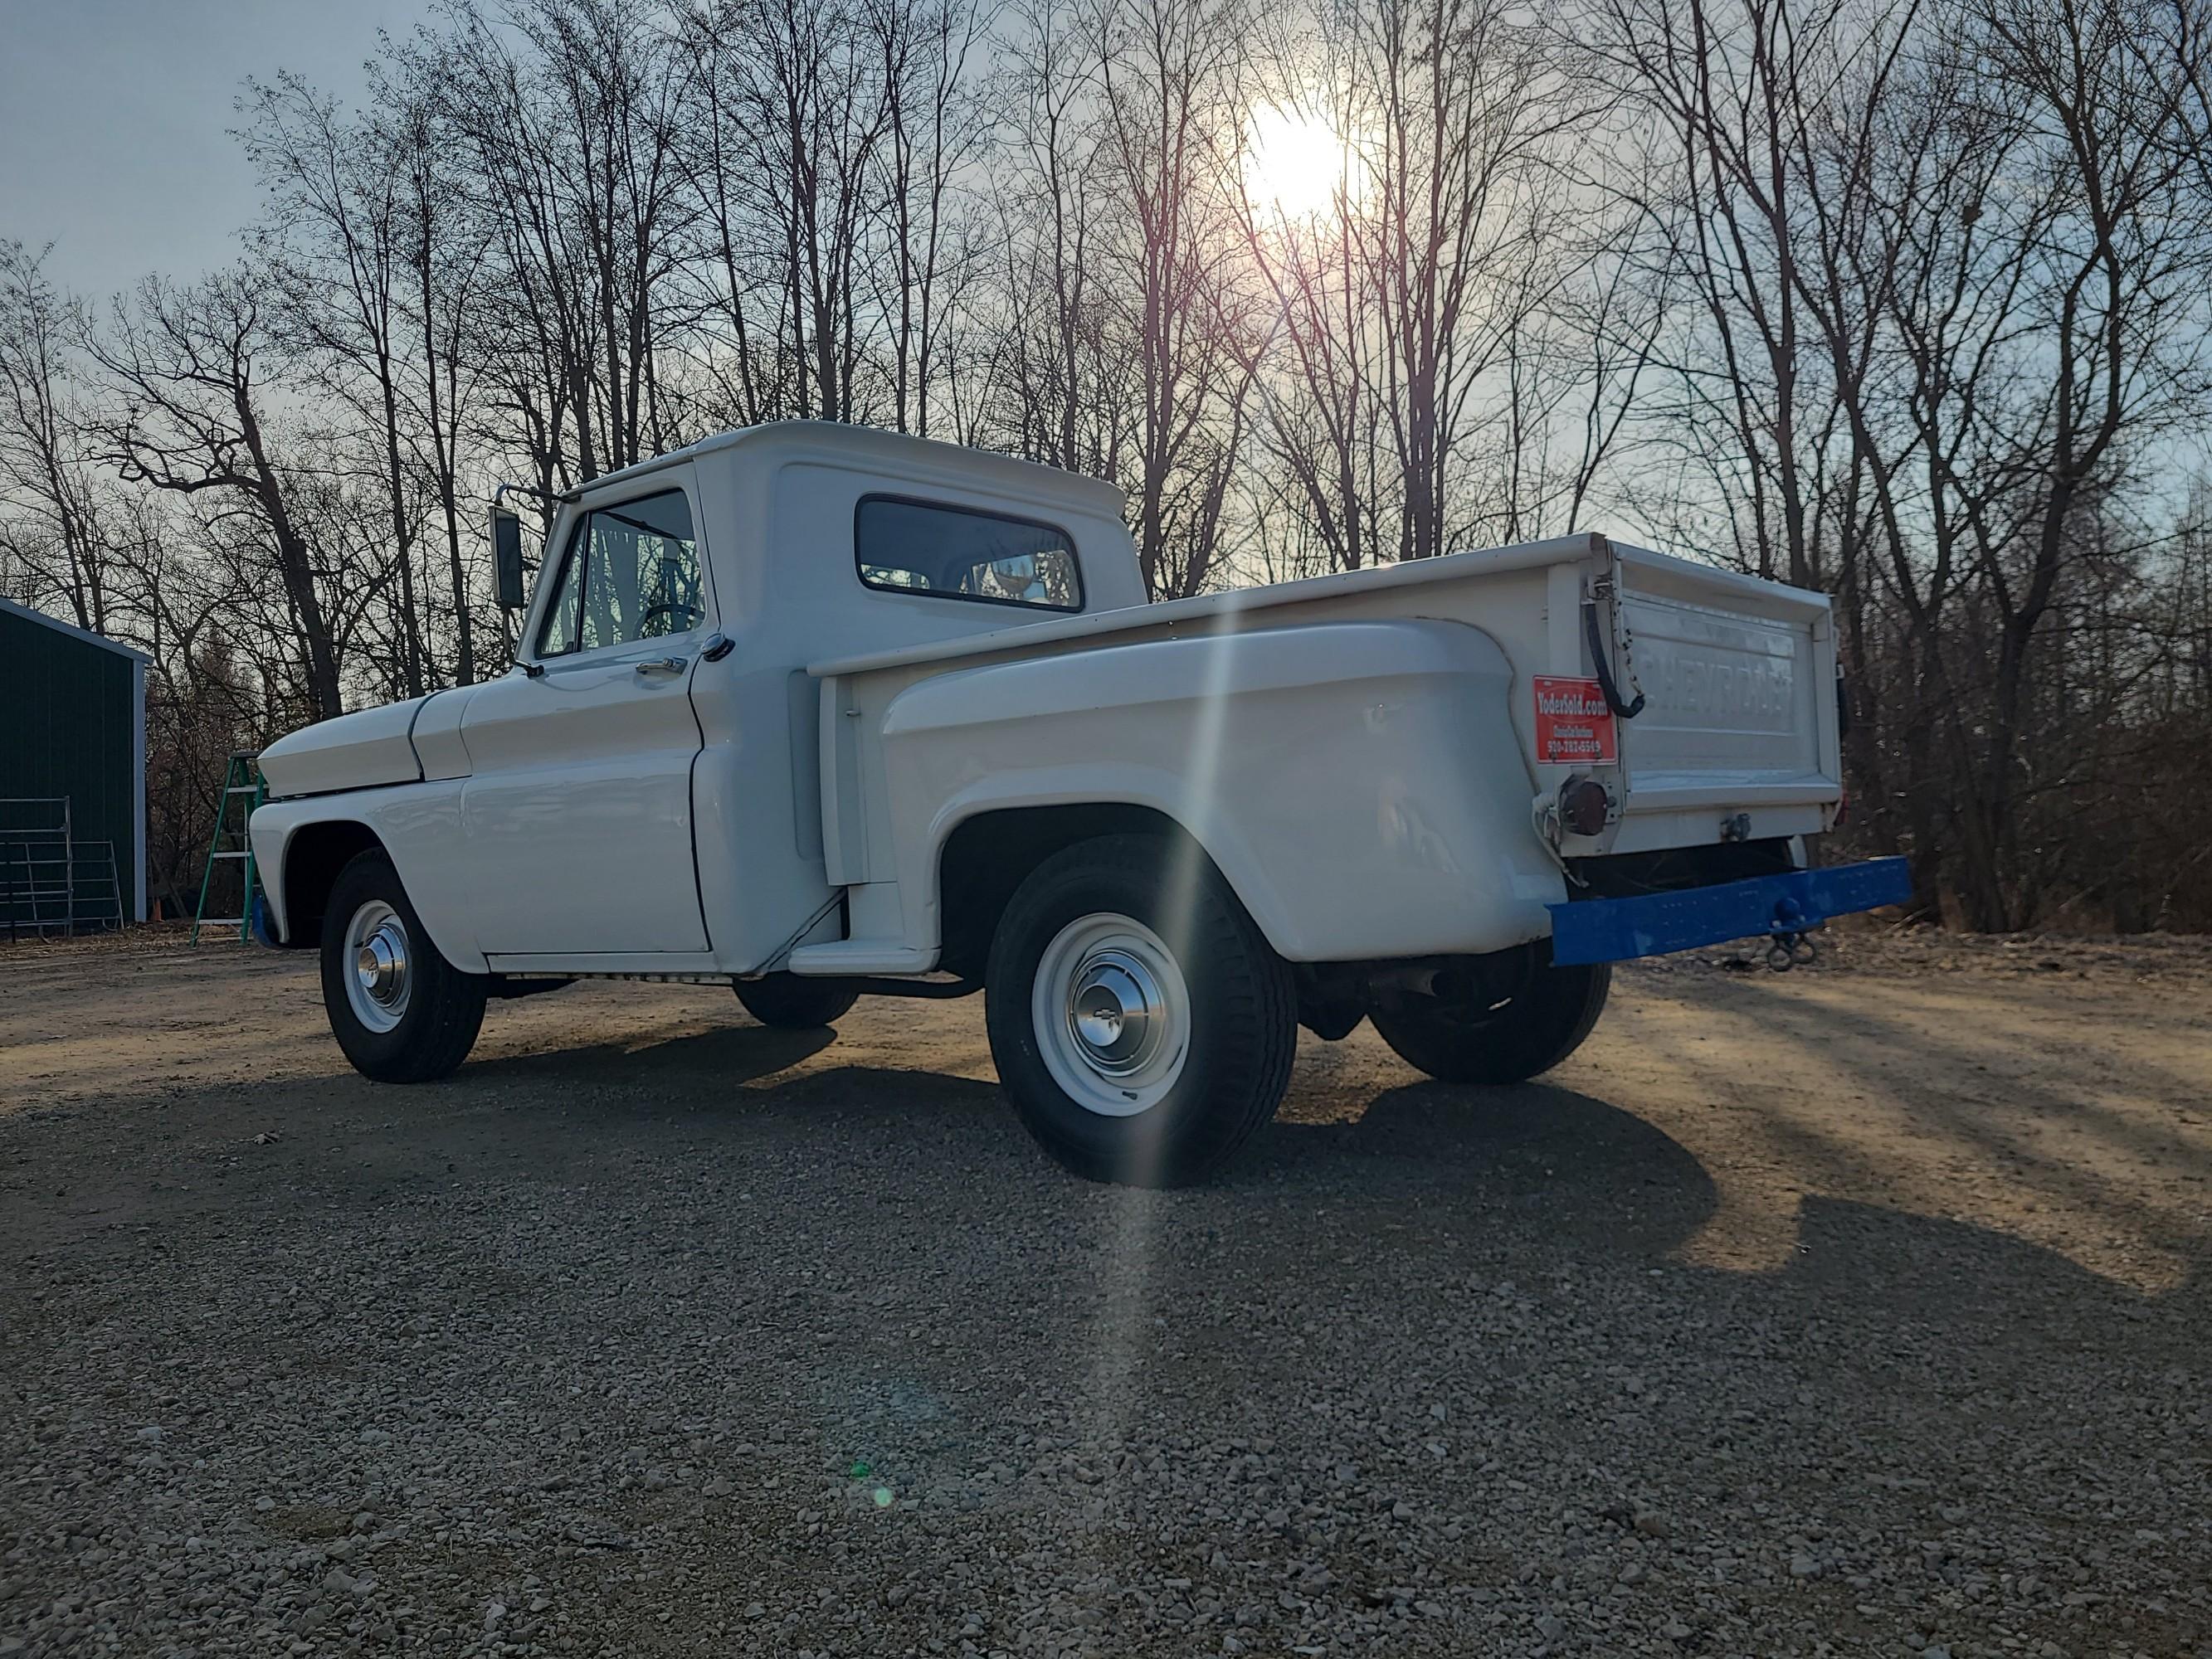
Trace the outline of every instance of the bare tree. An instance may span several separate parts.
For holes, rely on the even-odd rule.
[[[946,364],[946,332],[955,311],[951,295],[978,264],[956,196],[956,179],[980,155],[988,117],[971,83],[969,64],[981,39],[985,20],[978,0],[867,0],[868,27],[881,53],[886,114],[880,185],[888,241],[880,283],[890,296],[882,305],[890,345],[891,418],[896,429],[929,437],[932,396]]]
[[[492,222],[491,244],[503,262],[502,305],[494,321],[507,342],[498,370],[544,489],[627,466],[680,440],[681,414],[659,374],[664,313],[684,234],[687,195],[676,154],[691,62],[659,14],[640,0],[532,0],[498,28],[465,3],[457,11],[445,113],[476,174],[476,194]]]
[[[416,592],[415,550],[419,526],[410,510],[411,490],[404,467],[400,383],[410,324],[403,307],[410,264],[403,197],[406,174],[374,127],[344,118],[335,103],[293,74],[281,74],[270,83],[249,80],[239,106],[243,146],[261,174],[271,210],[256,233],[257,252],[284,302],[276,319],[294,333],[302,362],[312,366],[321,392],[344,404],[359,399],[348,429],[372,431],[397,577],[397,633],[404,694],[419,696],[429,684],[422,618]]]
[[[1017,1],[1011,38],[1003,46],[997,93],[1007,131],[998,205],[1006,324],[998,352],[1005,408],[1000,423],[1019,453],[1071,471],[1110,476],[1117,471],[1121,430],[1104,330],[1105,304],[1094,256],[1107,200],[1092,120],[1097,91],[1077,34],[1078,21],[1055,0]]]
[[[1335,134],[1339,176],[1324,212],[1285,215],[1260,182],[1246,194],[1245,222],[1252,258],[1273,293],[1279,356],[1268,438],[1336,567],[1433,556],[1483,529],[1510,535],[1540,520],[1549,489],[1524,475],[1546,447],[1571,382],[1562,373],[1556,318],[1547,318],[1589,258],[1562,234],[1567,187],[1553,155],[1569,107],[1553,94],[1543,38],[1511,9],[1488,0],[1395,0],[1394,3],[1318,19],[1310,38],[1284,46],[1273,100],[1295,120]],[[1614,420],[1598,453],[1618,434]]]
[[[23,599],[65,603],[79,627],[105,632],[111,627],[118,515],[85,450],[78,359],[83,334],[82,313],[75,301],[55,289],[45,272],[46,251],[33,254],[21,242],[0,241],[0,499],[9,510],[0,514],[0,547],[13,569],[3,572]]]
[[[1135,536],[1148,591],[1157,599],[1199,592],[1212,580],[1224,509],[1255,376],[1251,307],[1234,258],[1233,198],[1226,185],[1242,106],[1246,15],[1240,0],[1103,0],[1092,25],[1104,166],[1127,215],[1123,234],[1108,243],[1133,338],[1139,398],[1133,447]]]
[[[708,122],[694,137],[693,176],[709,180],[705,193],[733,323],[741,319],[747,293],[759,284],[741,271],[772,270],[777,314],[771,328],[784,342],[790,386],[781,412],[829,420],[860,419],[867,400],[862,321],[875,172],[890,121],[882,49],[863,15],[846,0],[822,6],[802,0],[729,0],[695,19],[689,34],[708,65],[700,88]],[[757,416],[767,409],[753,376],[749,394]],[[735,161],[735,178],[715,173]]]
[[[485,359],[484,295],[492,276],[489,231],[482,216],[469,210],[469,179],[458,163],[441,69],[416,54],[400,52],[388,66],[374,66],[371,84],[380,150],[402,178],[403,247],[408,270],[411,336],[402,383],[412,464],[428,476],[444,533],[453,635],[453,678],[464,685],[477,678],[480,664],[471,567],[473,535],[464,532],[461,495]]]
[[[276,637],[295,646],[304,704],[312,719],[329,718],[342,709],[340,665],[323,580],[294,515],[290,482],[263,415],[275,345],[270,337],[261,274],[242,264],[185,289],[149,276],[131,306],[118,306],[112,331],[91,338],[88,347],[113,381],[114,402],[92,422],[102,457],[125,481],[210,502],[214,521],[234,528],[261,552],[276,576],[288,625]]]

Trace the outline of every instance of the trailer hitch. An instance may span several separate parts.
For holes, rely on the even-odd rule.
[[[1805,924],[1804,915],[1795,899],[1785,896],[1777,902],[1768,932],[1770,945],[1765,955],[1765,964],[1773,972],[1787,972],[1794,966],[1812,964],[1819,959],[1818,945]]]

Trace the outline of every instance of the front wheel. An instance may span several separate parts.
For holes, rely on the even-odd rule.
[[[427,1081],[448,1074],[465,1059],[479,1032],[489,986],[488,976],[465,973],[444,959],[427,935],[390,860],[381,850],[356,854],[340,872],[327,903],[321,942],[321,978],[327,1017],[339,1047],[356,1070],[374,1080],[400,1083]]]
[[[987,971],[987,1026],[1000,1077],[1026,1128],[1061,1165],[1086,1178],[1161,1188],[1200,1180],[1219,1167],[1272,1117],[1285,1090],[1295,1048],[1296,1003],[1291,975],[1202,854],[1146,836],[1109,836],[1079,844],[1048,858],[1018,888],[995,932]]]
[[[1604,1009],[1612,969],[1603,963],[1566,967],[1533,966],[1521,986],[1502,1000],[1411,996],[1370,1011],[1370,1018],[1389,1047],[1411,1065],[1441,1081],[1456,1084],[1505,1084],[1526,1080],[1563,1062],[1587,1037]]]

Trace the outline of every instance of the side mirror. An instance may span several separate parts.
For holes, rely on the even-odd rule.
[[[522,526],[519,515],[495,502],[491,508],[490,527],[495,558],[495,586],[498,603],[504,611],[523,610],[527,601],[525,583],[526,567],[522,548]]]

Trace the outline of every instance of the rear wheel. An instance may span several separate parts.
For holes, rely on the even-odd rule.
[[[1204,856],[1148,836],[1108,836],[1079,844],[1048,858],[1017,890],[996,929],[987,972],[987,1024],[1002,1083],[1026,1127],[1059,1163],[1085,1178],[1163,1187],[1200,1180],[1219,1167],[1271,1118],[1285,1089],[1295,1047],[1296,1004],[1291,976]]]
[[[781,1029],[810,1029],[829,1026],[853,1007],[859,994],[832,980],[807,978],[787,973],[775,973],[753,980],[737,981],[733,987],[737,998],[749,1013],[763,1025]]]
[[[1610,964],[1533,967],[1522,984],[1503,1000],[1463,1000],[1415,995],[1370,1010],[1370,1018],[1387,1043],[1405,1060],[1438,1080],[1458,1084],[1504,1084],[1526,1080],[1564,1061],[1587,1037],[1603,1010],[1610,986]]]
[[[448,1074],[465,1060],[478,1034],[489,983],[488,976],[465,973],[443,958],[423,929],[392,865],[380,849],[356,854],[340,872],[325,907],[321,946],[321,976],[326,1012],[338,1045],[356,1070],[374,1080],[400,1083],[427,1081]]]

